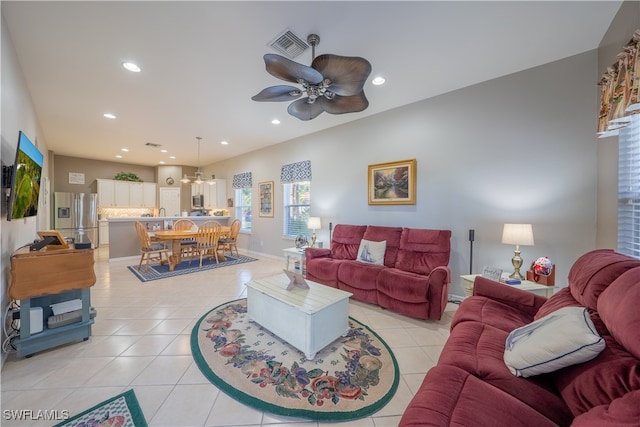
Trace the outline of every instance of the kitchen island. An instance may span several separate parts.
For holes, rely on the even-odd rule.
[[[189,219],[193,221],[198,225],[211,220],[217,221],[222,225],[228,225],[229,216],[190,216],[186,217],[119,217],[109,218],[109,261],[116,261],[125,258],[140,257],[140,246],[135,227],[135,223],[139,221],[145,225],[151,234],[152,232],[165,229],[165,224],[181,219]]]

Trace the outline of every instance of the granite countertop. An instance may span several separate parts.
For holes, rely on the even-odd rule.
[[[109,222],[121,222],[144,221],[161,221],[168,220],[189,219],[198,221],[213,220],[222,220],[229,219],[231,216],[189,216],[185,217],[179,216],[172,216],[170,217],[113,217],[108,219]]]

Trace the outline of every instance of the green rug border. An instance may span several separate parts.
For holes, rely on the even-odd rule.
[[[208,380],[226,394],[242,403],[262,411],[284,416],[310,419],[314,421],[347,421],[359,419],[369,416],[383,408],[396,393],[400,379],[399,367],[393,352],[383,339],[367,325],[350,316],[349,318],[366,328],[368,332],[374,335],[389,353],[394,366],[394,381],[388,393],[372,404],[351,412],[324,412],[302,409],[291,409],[268,403],[238,390],[217,376],[209,366],[199,349],[198,342],[198,329],[204,319],[213,311],[223,306],[245,300],[248,298],[241,298],[234,300],[228,301],[213,308],[203,315],[196,323],[191,334],[190,344],[193,357],[199,369]]]
[[[90,408],[54,426],[55,427],[62,427],[67,426],[73,421],[78,419],[100,407],[110,403],[115,400],[124,397],[132,417],[135,427],[148,427],[148,425],[133,389],[126,390],[127,391],[101,402]]]

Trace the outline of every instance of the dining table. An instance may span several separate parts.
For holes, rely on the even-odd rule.
[[[182,240],[190,239],[194,239],[198,233],[198,229],[182,230],[169,229],[167,230],[162,230],[154,231],[153,234],[157,239],[171,242],[171,254],[169,257],[169,270],[174,271],[175,267],[182,262],[181,249],[181,244]],[[220,234],[219,238],[223,238],[230,234],[230,226],[221,226]],[[224,262],[226,259],[223,254],[219,253],[219,260]]]

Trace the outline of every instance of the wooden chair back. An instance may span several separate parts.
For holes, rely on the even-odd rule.
[[[189,219],[177,219],[173,224],[173,229],[175,230],[182,231],[194,229],[194,230],[198,228],[195,222]]]
[[[239,233],[241,227],[241,223],[240,219],[235,219],[232,223],[230,227],[230,232],[229,237],[235,241]]]

